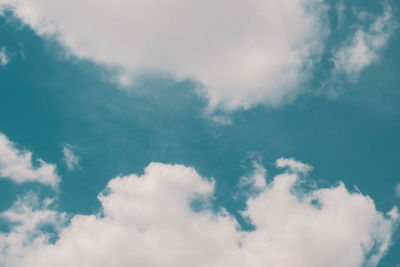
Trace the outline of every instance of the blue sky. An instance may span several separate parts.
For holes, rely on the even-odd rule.
[[[81,3],[70,1],[30,3],[26,1],[0,1],[4,8],[0,21],[0,179],[0,266],[24,266],[28,261],[36,266],[179,266],[244,266],[395,266],[400,263],[400,248],[397,229],[400,194],[398,168],[400,156],[400,122],[399,63],[398,6],[396,2],[354,1],[343,2],[327,1],[270,1],[266,4],[240,1],[231,6],[227,3],[173,1],[165,7],[164,1],[154,1],[148,6],[139,1],[102,3],[93,11],[93,0]],[[225,22],[238,28],[231,32]]]

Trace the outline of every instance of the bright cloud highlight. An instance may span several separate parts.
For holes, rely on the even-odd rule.
[[[187,1],[181,0],[119,1],[107,1],[87,0],[78,2],[66,0],[57,1],[49,0],[34,1],[18,0],[1,0],[0,2],[13,8],[16,15],[42,35],[54,34],[65,47],[76,56],[121,69],[119,83],[126,85],[143,73],[168,74],[180,79],[191,79],[199,82],[199,92],[208,98],[211,107],[219,106],[226,109],[245,108],[258,104],[278,105],[291,99],[302,90],[302,83],[308,80],[314,62],[318,61],[322,52],[324,39],[329,31],[326,14],[327,7],[323,0],[295,0],[249,1],[201,0]]]
[[[247,201],[247,209],[244,213],[256,227],[255,231],[246,232],[238,230],[238,225],[234,218],[225,212],[213,213],[207,209],[207,202],[213,194],[214,184],[212,180],[202,178],[194,169],[180,165],[171,165],[152,163],[145,170],[142,176],[132,175],[112,179],[103,193],[98,196],[103,209],[97,214],[74,216],[70,224],[61,231],[57,242],[51,245],[45,235],[37,235],[30,238],[31,244],[19,249],[7,266],[39,266],[43,267],[82,266],[92,267],[113,266],[140,266],[144,267],[167,266],[213,266],[217,267],[268,266],[375,266],[388,249],[398,218],[398,213],[396,207],[386,215],[376,210],[374,203],[370,198],[357,192],[349,192],[342,183],[335,187],[316,189],[305,191],[297,186],[303,169],[298,173],[296,168],[278,175],[266,184],[257,182],[261,173],[265,173],[260,166],[248,180],[254,179],[254,186],[261,185],[260,192]],[[191,202],[196,199],[203,202],[203,210],[195,213],[191,208]],[[287,167],[296,166],[292,160],[288,160]],[[12,215],[15,206],[6,212]],[[54,221],[51,215],[49,221]],[[8,255],[2,255],[7,260]]]
[[[48,185],[55,188],[61,179],[56,172],[56,165],[47,163],[41,159],[38,159],[39,166],[34,166],[32,162],[32,152],[24,150],[19,150],[16,146],[16,144],[9,140],[4,134],[0,133],[0,178],[8,178],[17,183],[36,182]]]

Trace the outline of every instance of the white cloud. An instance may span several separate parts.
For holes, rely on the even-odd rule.
[[[7,138],[4,134],[0,133],[0,178],[8,178],[17,183],[32,182],[37,182],[55,187],[56,187],[61,178],[56,174],[56,165],[47,163],[40,159],[38,159],[39,166],[37,167],[33,166],[32,161],[32,152],[24,150],[17,149],[15,144]]]
[[[42,203],[34,193],[28,193],[23,198],[19,198],[12,206],[11,208],[1,213],[0,218],[5,220],[10,223],[11,229],[9,233],[0,233],[0,266],[13,266],[20,258],[24,256],[25,251],[34,249],[49,241],[51,237],[51,233],[45,233],[42,229],[43,227],[48,226],[54,227],[57,232],[66,221],[65,213],[61,213],[50,209],[53,199],[45,199]]]
[[[0,66],[4,66],[8,64],[10,61],[6,47],[2,47],[0,50]]]
[[[293,158],[280,158],[276,160],[276,167],[279,168],[288,168],[291,172],[298,173],[302,173],[304,174],[309,172],[313,170],[312,166],[310,166],[301,162],[297,161]]]
[[[79,162],[79,158],[75,153],[72,146],[68,144],[64,144],[66,145],[63,145],[63,151],[64,159],[63,159],[68,169],[71,170],[75,169],[78,166]]]
[[[384,11],[382,15],[378,17],[370,24],[368,28],[361,26],[356,31],[353,36],[349,37],[340,47],[335,54],[333,59],[334,65],[334,74],[345,74],[350,81],[355,82],[359,77],[360,72],[365,68],[378,61],[382,51],[386,46],[389,39],[394,29],[394,22],[391,8],[387,2],[384,6]],[[362,17],[365,17],[364,12]]]
[[[102,1],[92,0],[78,1],[62,0],[58,1],[48,0],[33,1],[23,0],[0,0],[0,2],[14,7],[15,14],[41,34],[54,34],[74,55],[120,69],[120,81],[122,85],[128,85],[132,79],[144,73],[167,73],[179,79],[193,79],[201,82],[199,92],[209,98],[211,108],[220,105],[227,109],[242,107],[246,108],[259,103],[274,105],[280,104],[291,99],[302,90],[301,84],[308,79],[314,61],[319,60],[322,50],[325,37],[329,31],[326,14],[327,8],[323,0],[273,0],[269,1],[249,0],[198,0],[188,1],[182,0],[118,1]]]
[[[255,160],[251,163],[253,163],[253,171],[251,175],[249,176],[244,176],[240,178],[239,183],[239,187],[245,189],[245,190],[249,188],[249,187],[254,189],[257,191],[261,189],[264,189],[266,185],[266,178],[267,172],[265,168],[260,164],[258,160]]]
[[[357,192],[351,194],[342,183],[336,187],[317,189],[307,192],[296,187],[299,178],[296,173],[284,173],[277,176],[257,195],[248,200],[245,213],[256,226],[255,231],[245,232],[238,230],[236,221],[222,210],[218,215],[209,211],[193,212],[189,201],[196,198],[206,200],[213,196],[214,183],[199,176],[195,170],[181,165],[167,165],[153,162],[146,169],[142,176],[133,175],[112,179],[104,192],[99,197],[103,210],[95,215],[74,215],[70,224],[62,230],[56,243],[50,244],[43,238],[36,237],[33,245],[27,245],[17,253],[21,258],[9,260],[9,266],[39,266],[43,267],[82,266],[90,267],[115,266],[125,267],[132,266],[150,267],[161,266],[202,266],[216,267],[307,266],[375,266],[387,250],[390,243],[398,215],[395,207],[387,216],[376,210],[374,203],[370,198]]]

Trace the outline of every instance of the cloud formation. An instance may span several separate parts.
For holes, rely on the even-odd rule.
[[[382,15],[375,18],[375,20],[367,28],[363,26],[359,26],[356,32],[346,40],[342,44],[335,54],[333,59],[334,65],[334,74],[345,74],[350,82],[354,82],[358,80],[361,71],[378,60],[382,51],[386,46],[395,27],[393,19],[392,9],[390,5],[386,3],[384,6],[384,11]],[[365,14],[363,16],[365,17],[369,14]]]
[[[7,51],[6,47],[2,47],[0,50],[0,66],[4,66],[8,64],[10,61]]]
[[[19,150],[16,146],[16,144],[9,140],[4,134],[0,133],[0,178],[7,178],[17,183],[36,182],[48,185],[55,188],[61,179],[56,172],[56,165],[47,163],[41,159],[38,159],[38,166],[34,166],[32,162],[32,152],[24,150]]]
[[[75,153],[72,146],[68,144],[64,144],[66,145],[63,145],[63,153],[64,157],[63,159],[68,169],[71,170],[75,169],[78,166],[79,162],[79,158]]]
[[[50,238],[52,237],[50,233],[45,233],[43,230],[44,227],[49,226],[57,231],[60,227],[66,223],[66,214],[55,211],[50,208],[53,201],[52,199],[47,199],[40,201],[38,197],[30,191],[24,197],[20,198],[13,204],[11,208],[1,213],[0,218],[9,222],[12,230],[8,233],[4,233],[0,232],[0,266],[6,267],[15,265],[23,255],[26,250],[32,250],[45,243],[48,243]]]
[[[345,14],[346,6],[343,0],[341,0],[336,4],[337,20],[337,24],[339,28],[343,25],[345,18]]]
[[[276,167],[279,168],[286,168],[290,171],[296,173],[302,173],[304,174],[309,172],[313,170],[312,166],[305,164],[301,162],[297,161],[293,158],[280,158],[276,160]]]
[[[115,266],[127,267],[132,266],[153,267],[158,266],[208,266],[213,267],[234,266],[299,266],[375,266],[388,248],[398,217],[398,213],[395,207],[387,216],[376,210],[374,203],[370,198],[357,192],[349,192],[342,183],[335,187],[316,189],[305,191],[297,186],[300,176],[295,171],[282,173],[266,184],[261,184],[260,193],[247,200],[247,209],[244,213],[256,227],[255,231],[246,232],[238,230],[236,220],[225,212],[213,213],[207,207],[207,202],[213,194],[214,184],[212,180],[202,178],[194,169],[180,165],[167,165],[153,162],[145,170],[142,176],[132,175],[112,179],[103,193],[98,196],[103,209],[97,214],[74,216],[70,224],[61,231],[57,242],[51,245],[45,235],[37,235],[30,239],[32,244],[17,250],[7,266],[39,266],[43,267],[84,266],[90,267]],[[193,212],[191,203],[195,200],[203,203],[203,211]],[[258,168],[254,174],[258,175],[263,172]],[[54,217],[48,216],[50,222],[55,222]],[[253,177],[255,186],[259,177]],[[8,211],[11,215],[15,207]],[[3,255],[3,259],[7,259],[7,255]]]
[[[277,105],[289,100],[302,91],[302,83],[308,79],[313,63],[318,61],[323,49],[323,43],[327,32],[326,13],[327,7],[323,0],[294,0],[250,1],[202,0],[186,1],[182,0],[118,1],[106,1],[88,0],[77,2],[66,0],[55,1],[51,0],[32,1],[24,0],[0,0],[2,4],[13,8],[16,15],[42,35],[54,34],[65,47],[76,56],[89,59],[102,64],[119,68],[121,84],[127,85],[136,77],[144,73],[159,73],[172,75],[178,79],[192,79],[200,82],[199,91],[208,98],[211,107],[220,106],[226,109],[246,108],[259,103]]]

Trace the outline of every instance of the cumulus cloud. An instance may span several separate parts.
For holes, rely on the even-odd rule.
[[[384,10],[382,15],[375,18],[375,20],[367,28],[363,26],[358,27],[357,31],[342,44],[336,52],[333,59],[334,65],[334,74],[345,74],[350,81],[353,82],[357,81],[362,70],[379,60],[380,55],[382,51],[387,45],[388,41],[394,30],[394,24],[392,10],[391,6],[387,2],[384,6]],[[366,17],[364,12],[360,17]]]
[[[7,65],[10,61],[6,47],[2,47],[0,50],[0,66],[3,66]]]
[[[55,187],[56,187],[61,179],[56,172],[56,165],[48,163],[39,158],[37,167],[32,164],[32,152],[24,150],[19,150],[16,146],[16,144],[9,140],[4,134],[0,133],[0,178],[8,178],[17,183],[32,182],[37,182]]]
[[[9,223],[11,230],[7,233],[0,233],[0,266],[13,266],[24,254],[27,250],[31,250],[45,243],[48,243],[53,233],[43,231],[43,227],[50,226],[56,233],[66,222],[66,214],[55,211],[50,208],[53,201],[52,199],[46,199],[42,201],[34,194],[29,191],[24,197],[20,198],[13,204],[11,208],[1,213],[0,218],[7,221]]]
[[[17,253],[20,257],[9,261],[8,266],[39,266],[44,267],[81,266],[94,267],[111,266],[141,266],[145,267],[166,266],[213,266],[217,267],[230,266],[261,266],[376,266],[380,259],[388,249],[398,216],[397,209],[393,209],[386,215],[376,210],[374,203],[369,197],[357,192],[349,192],[342,183],[335,187],[316,189],[306,192],[297,187],[298,174],[294,172],[285,172],[277,176],[266,184],[261,184],[262,190],[247,201],[247,209],[243,213],[256,227],[255,231],[240,231],[234,218],[222,210],[217,213],[209,211],[207,208],[194,212],[190,203],[196,199],[205,202],[212,197],[214,189],[214,181],[202,178],[194,169],[180,165],[167,165],[153,162],[145,170],[142,176],[132,175],[112,179],[104,192],[98,196],[103,209],[98,213],[91,215],[77,215],[72,218],[71,223],[60,232],[58,240],[51,245],[47,239],[36,236],[32,245],[27,245]],[[262,173],[259,168],[255,175]]]
[[[68,144],[64,144],[66,145],[63,145],[63,153],[64,157],[63,159],[68,169],[71,170],[75,169],[78,166],[79,162],[79,158],[75,153],[72,146]]]
[[[241,107],[246,108],[259,103],[277,105],[292,98],[301,91],[301,85],[308,77],[313,64],[321,56],[324,40],[327,32],[326,13],[327,8],[323,0],[273,0],[269,1],[247,0],[199,0],[189,1],[179,0],[121,1],[107,1],[87,0],[78,2],[66,0],[55,1],[51,0],[34,1],[22,0],[0,0],[0,2],[14,9],[16,15],[42,35],[53,34],[76,56],[121,69],[119,81],[124,85],[129,85],[134,78],[145,73],[166,73],[180,79],[191,79],[199,82],[199,92],[209,99],[211,107],[219,106],[229,109]]]

